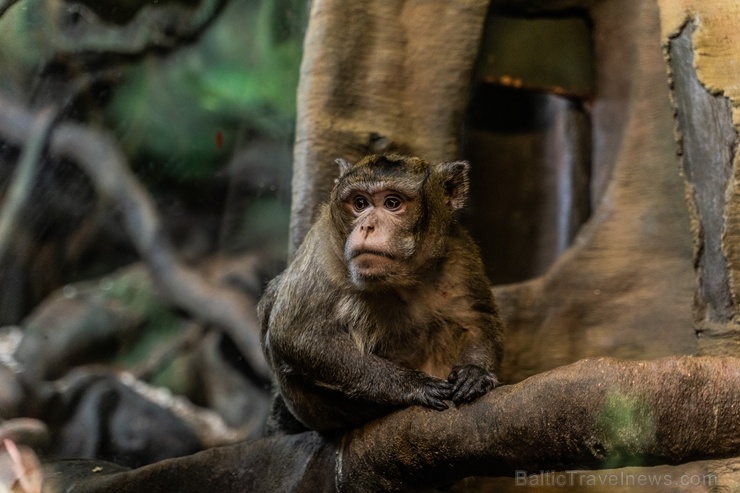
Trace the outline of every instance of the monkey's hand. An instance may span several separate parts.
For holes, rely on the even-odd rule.
[[[448,377],[448,381],[453,385],[450,397],[456,405],[469,402],[484,394],[498,385],[499,383],[494,374],[487,370],[476,365],[470,364],[454,367]]]
[[[453,387],[452,383],[436,377],[431,376],[422,372],[416,372],[415,386],[411,396],[411,404],[416,404],[432,408],[439,411],[445,410],[449,407],[444,401],[450,398]]]

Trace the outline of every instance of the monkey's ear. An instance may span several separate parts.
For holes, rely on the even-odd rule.
[[[338,158],[334,161],[339,165],[340,175],[341,176],[349,172],[352,167],[351,163],[345,159],[341,158]]]
[[[469,163],[466,161],[443,162],[437,166],[438,170],[442,175],[444,191],[449,204],[453,210],[458,210],[463,208],[467,199],[469,188]]]

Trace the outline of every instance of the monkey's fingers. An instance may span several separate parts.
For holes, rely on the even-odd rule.
[[[478,380],[467,380],[464,384],[457,392],[453,394],[451,398],[455,404],[468,403],[479,397],[495,387],[496,381],[491,377],[483,377]]]
[[[467,403],[486,392],[481,385],[480,380],[466,380],[461,382],[461,386],[454,392],[451,398],[455,404]]]
[[[432,398],[428,398],[421,404],[427,407],[434,409],[438,411],[442,411],[448,409],[448,405],[445,401],[441,399]]]
[[[428,377],[423,384],[421,395],[420,404],[440,411],[448,408],[448,404],[443,401],[449,399],[452,389],[452,384],[444,380],[432,377]]]
[[[467,365],[453,369],[450,375],[450,379],[454,379],[454,386],[451,393],[451,398],[455,404],[459,404],[471,401],[487,392],[499,384],[498,380],[492,373],[482,368],[475,365]]]

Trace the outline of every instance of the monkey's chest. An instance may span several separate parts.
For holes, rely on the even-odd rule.
[[[396,298],[377,298],[369,297],[362,299],[343,300],[339,304],[339,312],[356,346],[363,352],[376,355],[391,361],[402,367],[424,371],[430,374],[446,378],[450,369],[459,359],[465,331],[454,315],[449,309],[450,305],[444,303],[434,304],[426,297],[412,297],[408,303]]]
[[[402,367],[419,370],[445,379],[454,365],[459,360],[464,336],[464,329],[452,321],[442,319],[430,318],[420,321],[403,314],[403,316],[391,317],[379,322],[376,331],[375,343],[370,352],[386,359]]]
[[[413,369],[421,369],[435,349],[434,334],[436,330],[434,326],[422,326],[411,323],[401,325],[397,324],[379,329],[385,334],[385,338],[375,348],[373,353],[391,361],[400,366]]]

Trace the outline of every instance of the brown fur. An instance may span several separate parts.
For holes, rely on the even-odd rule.
[[[350,428],[404,406],[419,404],[442,410],[450,399],[458,404],[472,400],[498,384],[494,375],[501,361],[503,331],[477,249],[468,234],[456,223],[455,214],[463,205],[467,192],[467,163],[459,162],[431,166],[421,159],[392,156],[369,156],[355,165],[340,161],[341,175],[331,196],[288,269],[271,282],[259,306],[263,330],[263,347],[285,406],[305,427],[325,432]]]

